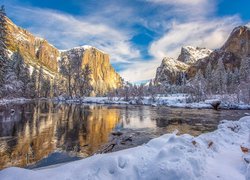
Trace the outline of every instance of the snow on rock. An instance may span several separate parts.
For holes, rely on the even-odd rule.
[[[212,53],[212,50],[205,48],[195,47],[197,48],[190,46],[184,46],[186,47],[182,47],[181,52],[181,53],[178,58],[178,60],[188,64],[192,64],[196,62],[198,60],[204,58],[208,56]]]
[[[250,116],[246,116],[237,121],[222,121],[217,130],[213,132],[194,137],[189,135],[184,135],[178,136],[174,133],[161,136],[150,141],[147,144],[133,148],[113,153],[92,156],[88,158],[63,165],[46,169],[34,170],[28,170],[14,167],[5,169],[0,172],[0,179],[9,180],[19,179],[20,180],[29,180],[34,179],[38,180],[61,179],[70,179],[72,180],[85,179],[145,179],[173,180],[180,179],[185,180],[208,179],[236,179],[238,180],[249,179],[250,175],[250,165],[244,159],[245,155],[249,155],[249,151],[244,154],[241,149],[242,146],[249,147],[250,143]]]
[[[189,67],[187,64],[169,57],[165,57],[162,61],[161,66],[157,68],[155,80],[154,80],[156,84],[161,83],[165,83],[172,84],[176,83],[177,79],[178,79],[177,76],[180,72],[184,72]]]

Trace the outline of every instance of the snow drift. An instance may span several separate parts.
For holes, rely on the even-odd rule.
[[[19,179],[27,180],[62,179],[122,179],[185,179],[189,180],[200,179],[245,179],[250,180],[249,148],[250,142],[250,116],[246,116],[237,121],[229,121],[225,120],[221,122],[216,131],[195,137],[188,135],[177,136],[176,133],[164,135],[158,138],[152,140],[146,144],[138,147],[108,154],[95,155],[88,158],[52,168],[37,170],[28,170],[14,167],[5,169],[0,172],[0,179],[9,180]]]

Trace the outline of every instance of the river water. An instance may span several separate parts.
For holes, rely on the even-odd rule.
[[[0,106],[0,169],[7,167],[14,166],[30,168],[39,167],[75,160],[90,156],[99,150],[111,140],[111,132],[119,130],[125,134],[134,135],[129,145],[123,144],[123,147],[116,148],[117,150],[135,146],[142,144],[153,138],[165,133],[171,133],[177,129],[180,135],[186,133],[196,136],[203,133],[215,130],[220,120],[226,119],[231,120],[236,120],[244,116],[244,113],[250,113],[250,110],[226,110],[216,111],[208,109],[187,109],[179,108],[121,105],[95,105],[65,104],[42,101],[37,102],[31,102],[23,104],[11,104]]]

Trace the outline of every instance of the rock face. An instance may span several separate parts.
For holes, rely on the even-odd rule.
[[[230,35],[230,36],[226,42],[222,47],[221,50],[225,51],[226,52],[230,52],[234,54],[236,56],[242,58],[248,56],[250,56],[250,28],[246,26],[239,26],[234,29]]]
[[[74,60],[78,61],[80,60],[82,68],[88,64],[90,67],[92,71],[92,83],[94,90],[94,92],[99,94],[103,94],[109,91],[110,90],[118,88],[121,84],[121,78],[119,74],[115,72],[114,68],[110,65],[109,55],[93,47],[89,46],[83,46],[64,51],[62,52],[62,56],[66,55],[69,57],[69,61],[74,61]]]
[[[235,67],[239,69],[241,64],[246,58],[246,57],[250,57],[250,29],[246,26],[239,26],[234,29],[225,43],[221,48],[213,51],[205,48],[196,48],[189,46],[181,48],[181,53],[178,58],[175,62],[175,64],[171,63],[164,64],[167,62],[163,60],[161,66],[157,70],[155,81],[156,83],[167,82],[171,84],[175,83],[174,79],[177,79],[176,75],[181,72],[185,73],[188,79],[193,78],[200,69],[204,73],[207,66],[210,61],[212,68],[213,69],[217,68],[218,60],[222,59],[223,62],[226,69],[234,71]],[[184,69],[180,68],[175,68],[175,65],[182,61]],[[169,69],[174,69],[174,71],[169,71]],[[173,81],[169,81],[170,78]]]
[[[111,65],[109,59],[109,55],[93,47],[87,46],[80,47],[65,51],[60,51],[52,45],[45,40],[41,38],[36,37],[27,31],[15,25],[11,20],[6,17],[7,25],[7,31],[8,33],[6,42],[9,42],[7,47],[10,52],[19,52],[24,59],[25,63],[26,63],[33,67],[36,66],[42,66],[47,73],[52,76],[60,74],[59,63],[62,58],[65,54],[69,54],[69,61],[73,61],[75,59],[80,59],[83,68],[88,63],[92,71],[92,83],[95,93],[102,94],[106,93],[110,90],[117,88],[121,85],[121,78],[118,73],[116,73],[114,69]]]
[[[174,84],[177,82],[178,76],[181,73],[179,72],[184,72],[187,70],[188,66],[188,65],[180,61],[176,60],[172,58],[165,57],[162,61],[161,65],[157,69],[155,80],[155,83],[163,83]]]
[[[37,38],[27,31],[15,25],[11,20],[6,17],[7,21],[7,28],[8,36],[7,34],[8,49],[13,52],[18,51],[19,51],[22,56],[24,57],[24,61],[29,64],[32,65],[41,65],[48,69],[49,70],[54,73],[58,72],[58,64],[57,62],[60,55],[60,53],[55,47],[50,44],[45,40],[41,38]]]
[[[197,60],[204,58],[210,55],[212,51],[212,50],[206,48],[202,48],[198,47],[195,48],[191,46],[185,46],[187,47],[182,47],[181,52],[181,53],[178,58],[177,60],[188,64],[193,64],[197,62]]]

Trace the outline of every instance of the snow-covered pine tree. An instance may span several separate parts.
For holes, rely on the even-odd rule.
[[[233,72],[229,70],[227,73],[227,78],[226,82],[227,90],[226,88],[227,93],[234,93],[234,87],[233,80],[234,76]]]
[[[72,63],[70,63],[67,56],[64,56],[61,61],[60,67],[60,71],[62,74],[62,75],[66,77],[67,81],[67,89],[68,95],[71,99],[73,94],[72,91],[72,85],[73,81],[72,83],[73,80],[72,80],[74,72],[74,68]]]
[[[82,94],[80,95],[86,96],[90,96],[90,95],[93,90],[91,83],[92,79],[91,77],[92,71],[89,65],[88,64],[86,65],[85,66],[83,70],[82,76],[81,80],[82,78],[82,86],[81,91],[82,89]]]
[[[3,97],[4,86],[5,82],[4,81],[6,73],[7,66],[6,62],[7,63],[8,56],[6,52],[6,37],[7,33],[6,26],[6,15],[4,6],[2,5],[0,9],[0,97]]]
[[[6,97],[20,97],[22,94],[22,88],[23,84],[18,78],[12,67],[13,63],[10,61],[8,61],[6,67],[6,73],[4,79],[3,92],[3,96]]]
[[[20,78],[19,76],[20,82],[21,80],[23,84],[22,87],[22,97],[27,97],[29,96],[28,91],[28,84],[30,83],[31,79],[30,75],[29,68],[27,65],[23,65],[22,70],[21,68]]]
[[[241,83],[242,81],[246,82],[249,78],[250,80],[250,57],[245,57],[247,58],[243,58],[241,61],[240,72],[240,79]]]
[[[22,55],[20,53],[19,48],[17,51],[13,53],[12,58],[12,67],[14,71],[15,72],[18,79],[20,78],[20,75],[22,70],[24,66],[24,61]]]
[[[239,99],[246,103],[249,103],[250,105],[250,57],[247,57],[243,58],[241,62],[240,73],[239,72],[240,76],[240,82],[239,89],[241,92]]]
[[[192,80],[192,85],[195,92],[193,93],[195,93],[196,101],[200,101],[205,99],[206,97],[205,98],[206,94],[206,79],[204,77],[203,72],[202,74],[201,70],[197,70],[199,71],[197,72],[195,77],[193,81]]]
[[[48,78],[44,78],[43,81],[41,88],[41,96],[46,98],[50,97],[50,92],[51,86],[50,79]]]
[[[213,75],[213,79],[215,86],[216,93],[221,94],[223,94],[225,92],[226,86],[226,74],[227,76],[223,61],[222,59],[219,59],[217,65],[217,67]]]
[[[212,83],[213,79],[211,78],[213,78],[212,73],[212,67],[210,62],[208,62],[205,72],[206,86],[207,84],[206,89],[206,93],[208,94],[212,94]]]
[[[37,87],[38,97],[40,98],[42,93],[41,88],[43,84],[44,79],[44,75],[43,68],[44,67],[40,66],[38,74],[37,83]]]
[[[38,73],[37,74],[37,69],[36,66],[33,70],[33,72],[32,72],[30,80],[28,84],[27,85],[27,93],[29,98],[35,98],[37,95],[36,87],[37,83],[37,79]]]

